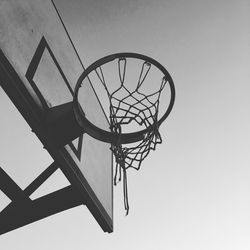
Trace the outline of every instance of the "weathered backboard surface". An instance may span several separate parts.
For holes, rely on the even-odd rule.
[[[0,74],[5,75],[1,83],[3,88],[42,142],[55,161],[59,162],[62,170],[72,184],[78,187],[84,197],[88,199],[88,208],[104,230],[111,232],[113,227],[113,201],[112,178],[112,157],[109,145],[98,141],[85,134],[62,148],[54,148],[49,144],[50,139],[44,130],[42,120],[43,114],[50,109],[73,100],[73,91],[78,78],[84,69],[53,1],[49,0],[0,0]],[[92,117],[90,119],[94,120],[102,126],[108,128],[108,123],[90,82],[85,87],[86,93],[84,102],[89,107],[84,107]]]

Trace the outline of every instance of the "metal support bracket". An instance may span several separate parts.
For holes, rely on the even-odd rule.
[[[7,195],[12,201],[9,205],[2,210],[0,214],[0,234],[3,234],[36,221],[45,218],[49,216],[74,207],[85,204],[85,199],[79,193],[77,189],[72,185],[66,187],[54,192],[36,199],[32,201],[29,197],[42,183],[58,169],[58,165],[54,162],[40,175],[24,190],[21,189],[4,170],[0,166],[0,187],[1,191]]]
[[[73,108],[73,102],[69,102],[64,104],[56,106],[51,108],[46,111],[45,120],[45,125],[50,136],[53,140],[57,147],[63,146],[69,143],[84,133],[83,129],[79,124],[76,119]]]

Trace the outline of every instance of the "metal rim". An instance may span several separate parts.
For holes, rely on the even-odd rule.
[[[158,128],[162,123],[169,115],[173,107],[175,99],[175,89],[174,84],[172,78],[168,72],[160,63],[153,59],[147,56],[141,54],[135,53],[115,53],[117,54],[112,54],[104,57],[91,64],[79,77],[75,87],[73,101],[73,107],[76,118],[79,124],[84,130],[87,133],[91,136],[99,140],[113,144],[118,140],[118,136],[111,132],[102,129],[96,126],[92,123],[86,118],[78,101],[78,93],[82,83],[85,78],[88,77],[89,73],[96,69],[96,68],[105,64],[118,58],[134,58],[143,60],[152,64],[158,68],[165,76],[168,82],[170,89],[171,94],[170,97],[170,101],[167,109],[163,116],[158,120]],[[153,129],[153,126],[149,126],[148,128],[136,132],[130,133],[124,133],[120,135],[119,139],[122,144],[132,143],[139,141],[143,139],[145,134]]]

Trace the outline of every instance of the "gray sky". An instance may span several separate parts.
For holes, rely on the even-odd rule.
[[[129,216],[124,216],[121,184],[114,189],[115,201],[115,233],[105,235],[86,208],[80,207],[70,210],[0,237],[0,245],[4,250],[17,249],[98,249],[150,249],[193,250],[250,249],[250,131],[250,100],[249,96],[250,62],[250,2],[246,0],[210,0],[172,1],[160,0],[150,1],[146,0],[126,1],[79,0],[63,1],[57,0],[56,3],[85,66],[101,57],[114,52],[129,51],[141,53],[151,56],[163,64],[174,78],[177,94],[175,106],[169,118],[160,129],[164,142],[144,162],[140,172],[129,171],[129,194],[131,210]],[[12,177],[23,187],[35,177],[51,160],[25,123],[11,105],[1,89],[0,94],[0,108],[2,116],[6,118],[1,124],[1,151],[6,153],[1,158],[1,163]],[[64,185],[64,180],[59,175],[51,185]],[[27,147],[32,157],[24,157]],[[9,157],[15,153],[15,159]],[[36,171],[31,167],[37,165]],[[24,172],[22,166],[27,166]]]

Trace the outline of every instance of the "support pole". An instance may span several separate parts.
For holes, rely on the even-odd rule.
[[[10,200],[15,201],[22,201],[27,202],[31,201],[29,197],[23,191],[13,180],[0,166],[0,189]]]
[[[85,204],[87,199],[83,195],[79,193],[78,189],[72,185],[66,187],[34,200],[32,200],[28,197],[41,185],[59,168],[58,164],[54,162],[42,173],[23,191],[1,167],[0,170],[0,190],[10,198],[12,202],[0,212],[0,234],[3,234],[36,221],[42,219],[59,212],[81,205]]]
[[[35,179],[24,191],[24,193],[28,196],[29,196],[33,193],[49,178],[59,167],[57,163],[55,162],[53,162],[50,166]]]
[[[6,233],[10,231],[26,225],[39,220],[60,212],[83,204],[83,200],[78,193],[78,191],[71,185],[57,191],[44,196],[30,202],[12,202],[8,207],[8,209],[4,209],[0,214],[0,234]]]

